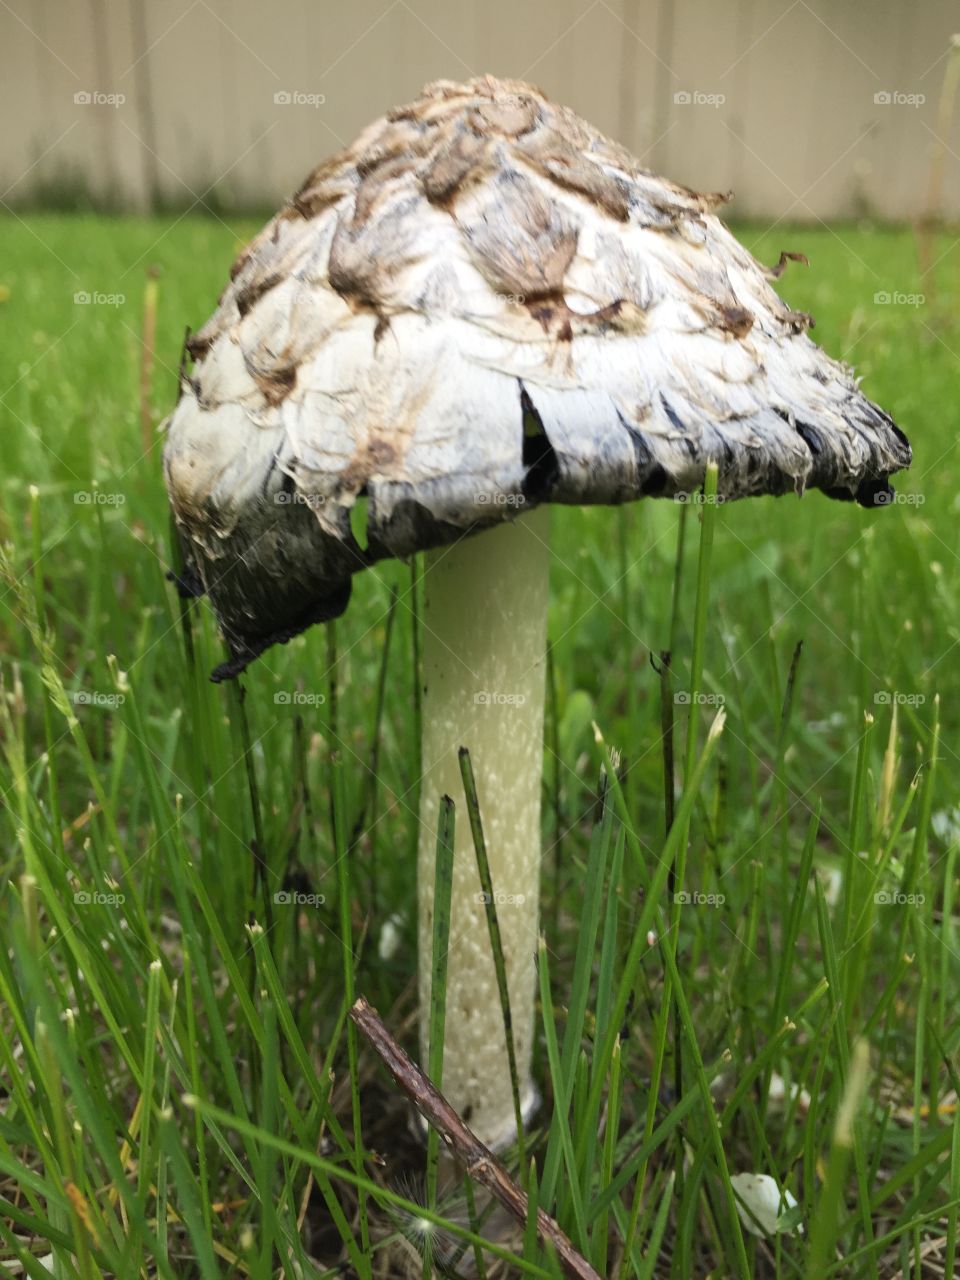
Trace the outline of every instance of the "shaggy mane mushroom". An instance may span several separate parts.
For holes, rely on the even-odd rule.
[[[539,830],[549,504],[613,503],[696,491],[714,463],[722,499],[818,490],[870,506],[890,500],[889,474],[910,464],[910,444],[888,415],[862,395],[851,371],[819,350],[808,336],[811,319],[785,306],[768,282],[781,268],[765,271],[715,216],[723,196],[697,194],[644,170],[628,152],[527,84],[485,77],[463,85],[443,80],[366,129],[353,145],[322,164],[240,255],[214,315],[187,343],[190,358],[164,448],[166,479],[189,574],[209,594],[231,654],[214,679],[236,674],[265,648],[347,608],[353,574],[384,558],[427,551],[420,880],[421,946],[429,947],[436,820],[440,794],[462,795],[457,751],[466,744],[473,760],[500,910],[517,1054],[528,1110],[536,1097],[531,1079],[540,848]],[[468,823],[458,823],[443,1086],[452,1103],[489,1146],[505,1145],[515,1129],[503,1027]],[[429,956],[420,963],[424,1055],[431,992]],[[349,515],[359,499],[367,502],[366,542],[356,539]]]

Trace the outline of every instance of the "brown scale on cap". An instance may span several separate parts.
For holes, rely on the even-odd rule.
[[[887,415],[861,395],[851,371],[822,353],[806,335],[813,319],[784,305],[769,284],[798,253],[784,253],[773,270],[762,268],[715,217],[724,195],[701,195],[652,174],[624,149],[530,85],[486,77],[463,84],[442,80],[368,127],[352,146],[318,165],[288,204],[238,257],[216,312],[185,346],[196,365],[185,373],[165,452],[167,481],[187,560],[209,591],[238,661],[303,622],[305,602],[319,614],[344,605],[352,573],[379,557],[402,556],[511,517],[522,504],[607,502],[694,490],[713,460],[725,498],[820,488],[835,496],[882,503],[889,474],[909,464],[909,444]],[[525,459],[522,403],[530,403],[542,434],[536,474]],[[361,493],[368,497],[368,548],[358,548],[350,530],[349,510]]]

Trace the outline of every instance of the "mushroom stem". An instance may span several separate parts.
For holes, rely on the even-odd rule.
[[[532,1114],[538,1099],[530,1074],[534,1019],[541,849],[540,825],[549,554],[547,508],[541,508],[522,518],[428,555],[424,580],[424,688],[418,881],[420,1032],[422,1061],[428,1061],[434,872],[440,797],[448,793],[457,802],[442,1091],[486,1146],[501,1150],[516,1138],[516,1127],[504,1024],[459,764],[458,749],[467,746],[473,765],[502,940],[523,1116]]]

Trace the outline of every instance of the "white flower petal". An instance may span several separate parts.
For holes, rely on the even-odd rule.
[[[784,1190],[782,1195],[775,1179],[765,1174],[741,1173],[732,1177],[731,1181],[738,1200],[737,1208],[745,1228],[756,1236],[774,1235],[783,1230],[781,1223],[782,1214],[797,1206],[797,1201],[789,1190]],[[800,1225],[794,1229],[802,1233],[804,1227]]]

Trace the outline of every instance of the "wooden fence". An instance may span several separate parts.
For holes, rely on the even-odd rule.
[[[869,214],[898,219],[925,215],[933,202],[951,219],[960,213],[960,130],[944,89],[960,9],[948,0],[525,0],[56,0],[0,0],[0,197],[10,207],[86,194],[109,204],[142,209],[162,200],[175,206],[272,207],[317,163],[390,105],[411,99],[426,80],[491,72],[531,80],[631,147],[649,166],[700,189],[735,189],[735,214],[772,220],[825,219]]]

